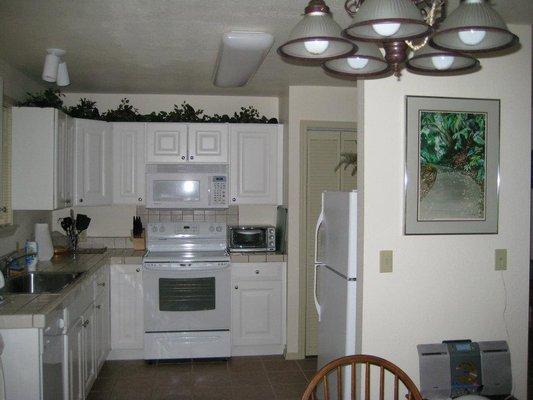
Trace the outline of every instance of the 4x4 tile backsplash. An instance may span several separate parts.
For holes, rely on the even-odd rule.
[[[143,206],[137,206],[136,211],[136,215],[140,217],[143,225],[146,229],[147,224],[151,222],[168,222],[191,221],[221,222],[230,225],[239,225],[239,206],[230,206],[226,209],[148,209]],[[88,237],[84,240],[80,241],[80,247],[85,248],[99,248],[106,247],[111,249],[116,248],[132,248],[133,244],[129,237]]]

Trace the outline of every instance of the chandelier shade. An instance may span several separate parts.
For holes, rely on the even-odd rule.
[[[366,0],[360,7],[356,14],[354,15],[352,24],[347,28],[343,32],[346,36],[354,40],[383,42],[384,41],[394,41],[409,40],[424,37],[431,33],[432,29],[426,22],[417,6],[410,0]]]
[[[473,72],[479,68],[479,61],[475,58],[466,54],[437,49],[427,46],[416,52],[406,63],[406,66],[409,71],[417,73],[443,74],[441,75]]]
[[[349,78],[360,78],[360,79],[376,77],[386,74],[390,71],[390,67],[383,57],[377,45],[373,43],[357,42],[356,44],[359,49],[357,53],[349,57],[343,57],[325,61],[322,66],[324,70],[330,74],[340,77]]]
[[[324,4],[322,0],[312,0],[307,8],[304,16],[300,22],[295,26],[290,35],[288,41],[278,48],[278,53],[284,57],[295,60],[318,61],[322,61],[337,57],[347,56],[353,54],[357,51],[357,47],[349,40],[343,37],[341,27],[333,20],[328,7]]]
[[[433,47],[440,49],[473,53],[486,52],[500,50],[513,46],[518,42],[518,37],[509,31],[504,21],[498,13],[488,4],[486,0],[463,0],[457,9],[448,16],[431,39],[431,43]]]

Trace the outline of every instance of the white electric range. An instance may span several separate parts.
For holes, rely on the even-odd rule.
[[[201,222],[167,222],[163,223],[149,223],[147,227],[147,245],[148,251],[143,260],[144,320],[145,329],[144,344],[144,356],[145,360],[199,358],[225,358],[230,356],[231,347],[230,336],[230,259],[227,252],[226,233],[226,225],[221,223]]]

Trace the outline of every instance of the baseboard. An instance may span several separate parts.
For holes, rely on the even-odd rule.
[[[286,352],[285,355],[285,359],[288,360],[295,360],[304,359],[305,357],[306,356],[301,356],[299,353],[295,352]]]
[[[144,349],[115,349],[111,350],[107,358],[107,360],[144,360]]]
[[[279,345],[261,345],[259,346],[232,346],[231,353],[232,356],[249,356],[270,355],[283,355],[283,348]]]

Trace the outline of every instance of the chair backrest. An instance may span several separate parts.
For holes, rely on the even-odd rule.
[[[393,395],[394,400],[399,400],[401,387],[400,383],[402,383],[406,392],[406,399],[411,400],[423,400],[419,390],[407,374],[397,366],[391,362],[375,356],[367,355],[354,355],[343,357],[332,361],[318,371],[309,384],[300,400],[318,400],[319,397],[325,400],[355,400],[361,397],[365,400],[371,400],[371,393],[373,398],[385,399],[385,381],[387,371],[393,378]],[[379,367],[379,392],[375,394],[371,392],[371,366]],[[364,375],[364,392],[357,386],[358,371],[361,371],[361,378]],[[349,390],[345,389],[346,372],[349,371],[349,379],[351,380]],[[321,389],[321,395],[317,394],[317,389]]]

